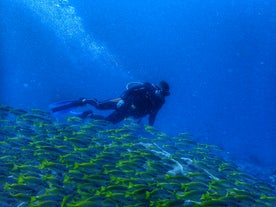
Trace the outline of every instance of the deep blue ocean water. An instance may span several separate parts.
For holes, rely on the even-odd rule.
[[[205,0],[162,0],[158,1],[148,0],[135,1],[117,0],[95,0],[91,1],[61,0],[1,0],[0,5],[0,66],[1,72],[0,103],[24,109],[37,108],[48,110],[49,103],[82,97],[105,99],[119,96],[129,81],[146,81],[157,83],[161,80],[169,81],[171,88],[171,95],[157,117],[155,127],[171,135],[186,131],[191,132],[195,140],[200,142],[219,145],[227,152],[230,158],[246,168],[256,165],[261,172],[275,173],[276,169],[276,59],[276,4],[274,0],[246,0],[242,1],[234,0],[229,1]]]

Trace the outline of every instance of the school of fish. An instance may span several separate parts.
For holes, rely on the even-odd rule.
[[[76,117],[68,117],[66,122],[58,122],[47,112],[37,109],[27,111],[6,106],[0,104],[0,206],[7,207],[22,207],[26,206],[35,207],[53,206],[72,207],[104,206],[109,207],[145,207],[150,206],[163,207],[186,206],[204,207],[209,206],[234,206],[238,207],[249,206],[276,206],[276,193],[274,188],[268,184],[259,180],[253,176],[240,171],[236,165],[220,157],[221,149],[213,145],[201,144],[194,141],[189,133],[182,133],[175,137],[169,136],[149,126],[141,126],[130,120],[125,120],[121,125],[113,125],[103,121],[92,120],[84,121]]]

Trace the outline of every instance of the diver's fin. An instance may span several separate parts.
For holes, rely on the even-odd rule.
[[[80,100],[67,100],[59,102],[55,103],[49,105],[50,108],[53,113],[66,110],[76,107],[82,106],[84,105],[82,101]]]

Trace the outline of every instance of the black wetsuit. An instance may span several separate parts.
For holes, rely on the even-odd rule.
[[[113,123],[117,123],[121,121],[125,118],[131,116],[138,119],[143,117],[149,114],[149,125],[153,125],[157,114],[159,110],[165,102],[165,97],[160,93],[160,89],[159,87],[149,83],[143,83],[143,84],[133,87],[124,92],[121,97],[100,102],[95,99],[88,100],[85,102],[101,110],[110,109],[116,110],[106,117],[98,115],[90,114],[89,117],[97,119],[103,119],[109,121]]]

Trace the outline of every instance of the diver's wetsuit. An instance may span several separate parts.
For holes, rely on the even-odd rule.
[[[156,117],[157,113],[162,106],[165,102],[165,98],[160,91],[159,87],[149,83],[143,83],[143,84],[133,87],[124,92],[124,93],[121,97],[100,102],[95,99],[85,100],[85,103],[89,104],[100,110],[112,109],[116,110],[106,117],[98,115],[94,115],[92,111],[83,113],[82,117],[90,117],[94,119],[103,119],[109,121],[113,123],[117,123],[121,121],[125,118],[131,116],[138,119],[143,117],[149,114],[149,125],[153,125]]]

